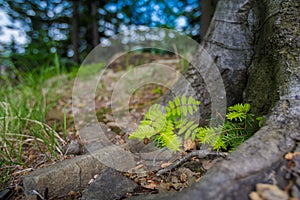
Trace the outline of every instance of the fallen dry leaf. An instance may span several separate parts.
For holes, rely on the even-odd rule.
[[[76,194],[76,192],[75,192],[72,190],[68,192],[68,196],[75,196]]]
[[[249,198],[252,200],[263,200],[259,195],[257,192],[252,192],[249,194]]]
[[[280,189],[275,185],[267,184],[258,183],[256,186],[256,191],[259,196],[260,197],[265,200],[288,200],[289,198],[288,194],[284,191]]]
[[[184,173],[183,172],[180,176],[180,181],[182,182],[186,182],[187,180],[187,175]]]
[[[140,164],[135,167],[130,170],[133,171],[133,172],[138,170],[142,168],[144,165],[142,164]]]
[[[172,183],[168,183],[170,182],[166,183],[161,183],[160,186],[161,189],[169,191],[171,189]]]
[[[161,168],[165,168],[171,165],[173,163],[170,162],[166,162],[168,163],[163,163],[161,164]]]
[[[33,160],[34,162],[35,156],[34,154],[30,154],[28,158],[27,163],[31,163]]]
[[[286,154],[285,157],[286,160],[292,160],[293,159],[295,155],[300,155],[300,152],[292,152],[294,153],[290,152]]]
[[[184,141],[184,150],[187,151],[196,149],[196,144],[194,140],[193,142],[191,138],[188,138],[188,139]]]
[[[153,190],[158,188],[158,183],[153,181],[152,180],[150,184],[142,184],[144,183],[140,184],[143,185],[141,186],[148,189],[152,189]]]

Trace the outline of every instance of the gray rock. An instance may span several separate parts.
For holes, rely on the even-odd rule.
[[[37,170],[31,173],[23,178],[23,183],[25,191],[26,198],[29,199],[36,200],[36,195],[34,191],[38,192],[40,194],[44,194],[44,192],[48,187],[49,197],[51,197],[67,195],[68,192],[73,191],[79,191],[84,189],[88,186],[88,182],[92,179],[95,174],[99,174],[107,168],[106,166],[99,162],[96,158],[91,155],[82,155],[69,160],[64,161],[43,169]]]
[[[132,157],[128,158],[125,150],[122,154],[113,146],[109,142],[105,135],[101,137],[97,134],[97,124],[92,124],[80,130],[85,134],[85,140],[88,144],[85,146],[90,154],[86,154],[67,160],[62,161],[50,166],[33,172],[23,178],[23,182],[25,193],[27,199],[36,199],[37,193],[43,195],[46,189],[48,190],[48,196],[52,198],[59,196],[66,196],[71,191],[81,191],[87,188],[89,183],[94,177],[96,175],[101,175],[107,169],[107,165],[110,166],[114,164],[118,166],[130,168],[130,167],[136,165]],[[123,169],[117,169],[121,171]],[[104,187],[110,187],[109,185]]]
[[[80,145],[78,141],[77,140],[73,140],[71,143],[64,148],[64,153],[67,155],[79,155],[80,153]]]
[[[139,187],[138,186],[135,182],[124,176],[119,172],[111,168],[107,168],[101,175],[96,178],[94,182],[90,185],[84,193],[83,192],[82,200],[91,200],[98,199],[105,200],[120,199],[118,198],[124,197],[127,192],[133,192],[135,188]]]

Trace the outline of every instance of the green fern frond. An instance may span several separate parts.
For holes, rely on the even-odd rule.
[[[179,97],[176,96],[174,99],[174,104],[175,102],[176,107],[180,107],[181,104],[180,101]]]
[[[226,150],[227,148],[226,144],[223,140],[223,134],[219,134],[221,135],[218,135],[217,139],[214,144],[213,147],[214,150],[218,151],[222,150]]]
[[[227,114],[226,115],[227,119],[232,121],[234,120],[242,122],[246,119],[246,114],[237,112],[231,112]]]
[[[164,129],[165,132],[174,132],[174,122],[172,121],[168,121],[167,120],[166,125]]]
[[[250,104],[246,104],[248,103],[244,104],[237,104],[228,108],[228,114],[226,116],[228,120],[235,121],[244,122],[248,116],[248,114],[247,114],[250,110]]]
[[[229,150],[233,150],[238,146],[243,143],[246,139],[248,139],[245,135],[241,135],[233,133],[229,133],[231,134],[224,134],[222,138],[222,139]]]
[[[184,140],[191,138],[193,142],[197,138],[200,143],[210,145],[215,151],[227,150],[231,151],[251,136],[252,132],[252,126],[254,119],[254,115],[250,113],[250,104],[237,104],[228,108],[228,111],[225,122],[222,126],[216,127],[198,127],[198,123],[187,119],[187,115],[193,115],[199,108],[200,102],[191,97],[187,98],[184,94],[181,98],[175,97],[173,101],[169,101],[167,106],[165,108],[160,105],[156,104],[150,107],[144,118],[140,123],[139,127],[132,133],[130,134],[129,139],[136,138],[140,140],[147,138],[151,139],[153,143],[159,147],[165,147],[177,152],[182,145],[182,141],[179,136],[184,134]],[[256,119],[261,122],[261,117]]]
[[[180,105],[180,99],[176,96],[174,100],[176,111],[177,116],[181,116],[180,107],[181,103]]]
[[[175,127],[176,129],[180,129],[184,124],[188,123],[188,119],[186,118],[181,118],[177,121],[174,120]]]
[[[154,121],[155,121],[157,117],[164,115],[163,113],[163,109],[162,109],[161,105],[157,104],[155,104],[151,106],[145,115],[144,119],[148,119]]]
[[[180,151],[180,147],[182,144],[181,139],[173,132],[163,132],[155,136],[154,143],[155,141],[157,145],[158,143],[160,147],[167,147],[169,149],[173,150],[174,152],[179,151]]]
[[[166,112],[167,117],[171,117],[175,118],[183,116],[186,117],[188,114],[193,115],[197,110],[198,112],[198,106],[200,105],[200,101],[195,100],[194,98],[190,96],[188,99],[183,95],[181,99],[181,100],[177,97],[176,96],[173,102],[171,101],[168,102],[168,106],[166,108]]]
[[[200,127],[200,129],[199,127],[196,135],[197,137],[200,141],[200,143],[204,144],[208,144],[212,146],[214,146],[215,141],[218,139],[218,135],[216,134],[214,129],[213,128],[205,127]]]
[[[258,122],[258,126],[261,127],[262,127],[262,126],[264,122],[264,117],[260,116],[261,117],[257,117],[256,119]]]
[[[186,96],[184,94],[181,99],[181,105],[185,105],[187,102]]]
[[[164,127],[167,121],[165,114],[164,115],[162,107],[158,104],[154,104],[154,105],[150,107],[148,111],[145,115],[144,120],[141,121],[142,126],[144,124],[145,124],[153,127],[156,131],[157,132],[161,131]]]
[[[223,127],[221,128],[223,128],[222,132],[225,133],[229,133],[229,134],[231,133],[238,134],[242,135],[243,134],[245,130],[243,126],[242,128],[241,125],[237,123],[234,123],[226,121],[223,125]]]
[[[184,124],[182,122],[179,127],[180,128],[178,132],[178,135],[180,135],[187,131],[194,123],[193,121],[188,121],[186,120]]]
[[[249,112],[251,107],[250,104],[246,103],[244,104],[235,104],[234,106],[230,106],[228,109],[229,112],[235,112],[233,111],[237,112],[242,113],[247,113]]]
[[[253,124],[255,120],[254,117],[254,115],[250,113],[247,113],[247,115],[244,123],[246,127],[251,127]]]
[[[140,125],[135,131],[130,134],[129,139],[136,139],[143,140],[145,138],[150,138],[158,132],[152,127],[148,125],[144,125],[142,126]]]
[[[184,116],[187,116],[188,110],[186,105],[187,101],[186,103],[187,100],[185,96],[186,95],[183,95],[181,101],[181,111]]]
[[[185,134],[184,138],[185,140],[191,136],[191,134],[194,135],[197,130],[198,124],[196,124],[192,121],[188,121],[187,119],[185,119],[178,121],[178,123],[176,124],[176,128],[179,128],[178,135],[182,135],[184,132]],[[193,140],[195,139],[195,135],[192,139]]]
[[[177,116],[177,110],[175,105],[174,102],[170,101],[168,102],[169,106],[166,107],[166,111],[167,113],[166,112],[167,117],[173,116]]]
[[[192,125],[186,130],[184,138],[185,140],[188,139],[192,134],[192,141],[194,141],[195,137],[196,129],[197,131],[198,124],[194,124]]]

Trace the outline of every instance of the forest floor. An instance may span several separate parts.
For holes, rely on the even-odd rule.
[[[20,157],[7,153],[10,143],[1,143],[2,147],[1,151],[5,153],[0,164],[1,174],[0,197],[4,194],[11,199],[25,199],[22,184],[22,177],[35,170],[49,166],[67,159],[71,159],[82,154],[88,153],[78,131],[75,127],[73,112],[83,113],[92,109],[87,102],[82,102],[78,108],[72,108],[72,94],[74,81],[76,76],[65,73],[61,73],[60,75],[45,79],[41,84],[41,90],[44,98],[40,99],[45,105],[50,105],[44,114],[44,121],[40,122],[32,116],[31,121],[27,120],[25,125],[34,126],[37,124],[41,126],[45,129],[51,129],[55,134],[53,138],[45,136],[38,140],[31,137],[24,139],[25,135],[22,135],[22,143],[11,147],[21,149]],[[126,71],[134,66],[140,65],[144,63],[158,62],[168,66],[178,71],[182,72],[187,68],[187,63],[171,55],[156,55],[145,53],[121,57],[113,62],[105,71],[99,83],[102,87],[97,87],[95,102],[95,111],[99,122],[111,131],[116,133],[109,136],[110,141],[117,145],[122,145],[128,142],[128,125],[120,120],[116,123],[114,117],[123,112],[127,109],[134,123],[138,124],[143,117],[149,107],[160,99],[168,90],[168,88],[158,84],[153,83],[141,86],[132,93],[129,104],[129,109],[121,106],[112,105],[111,96],[116,84]],[[146,193],[150,194],[165,191],[181,191],[190,186],[191,184],[200,180],[202,175],[211,167],[216,160],[214,156],[203,160],[196,157],[192,157],[189,162],[185,163],[173,171],[156,177],[155,170],[143,174],[133,173],[122,173],[126,176],[133,180],[139,185],[139,189],[133,193],[129,193],[122,197],[123,198]],[[190,141],[184,142],[184,153],[174,157],[178,159],[185,154],[198,148],[197,143]],[[75,192],[71,191],[68,195],[59,199],[80,199],[83,191]],[[165,161],[158,161],[156,164],[156,169],[162,168],[170,165],[174,160],[173,156],[173,160]],[[56,140],[55,144],[61,148],[53,148],[46,142],[50,140]],[[30,134],[37,130],[28,129],[19,131],[25,134]],[[135,167],[137,170],[143,168],[143,162]],[[6,126],[0,124],[0,128],[4,128]],[[177,81],[171,80],[171,84]],[[144,141],[146,146],[148,141]]]
[[[22,177],[37,169],[46,167],[81,154],[87,153],[83,143],[80,139],[79,134],[75,127],[72,111],[83,113],[91,108],[83,102],[80,107],[72,110],[72,91],[75,77],[64,74],[44,80],[42,90],[45,95],[45,103],[51,105],[51,109],[47,110],[45,117],[45,122],[44,126],[48,126],[55,131],[57,143],[62,147],[60,151],[49,150],[48,145],[38,141],[38,145],[32,141],[22,145],[22,151],[21,162],[17,162],[17,158],[11,157],[12,162],[4,162],[0,164],[2,176],[1,187],[10,189],[13,193],[12,199],[25,199],[22,188]],[[117,113],[112,113],[111,96],[116,83],[129,68],[135,66],[145,63],[157,62],[182,72],[187,67],[185,62],[172,55],[158,55],[147,53],[142,54],[134,54],[129,57],[125,56],[121,57],[113,62],[106,70],[100,81],[103,87],[98,87],[96,92],[95,109],[98,121],[116,134],[109,139],[117,145],[123,144],[127,142],[129,133],[124,132],[126,124],[118,123],[114,122],[114,117]],[[168,190],[172,189],[178,191],[184,189],[193,182],[198,181],[201,176],[201,172],[210,166],[210,161],[206,161],[204,168],[191,171],[189,168],[183,167],[178,171],[166,176],[156,177],[153,171],[141,176],[134,174],[124,174],[141,185],[140,190],[136,193],[156,193],[159,189]],[[168,90],[165,86],[153,83],[139,87],[132,95],[129,104],[129,112],[135,123],[139,122],[149,107],[160,99]],[[187,151],[195,149],[196,147],[195,143],[184,144]],[[79,193],[70,193],[70,196],[64,198],[78,199],[81,195],[80,191]],[[113,107],[118,112],[123,112],[125,108],[119,107]],[[194,158],[191,166],[197,166],[198,159]],[[157,165],[166,166],[171,163],[166,163],[158,162]],[[177,80],[169,80],[174,84]]]

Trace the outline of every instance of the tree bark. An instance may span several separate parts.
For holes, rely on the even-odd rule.
[[[205,35],[207,31],[210,24],[211,20],[213,16],[212,0],[199,0],[200,8],[201,12],[200,23],[200,33],[201,39],[204,38]]]
[[[203,78],[204,74],[199,74],[204,68],[208,68],[211,66],[205,66],[205,64],[201,63],[207,52],[218,68],[223,80],[227,98],[227,104],[232,105],[242,101],[243,97],[243,91],[246,85],[247,79],[247,69],[250,65],[253,54],[253,34],[251,26],[248,21],[250,9],[250,3],[248,0],[236,1],[223,0],[219,2],[207,33],[202,43],[204,50],[200,49],[196,54],[191,66],[189,66],[185,74],[185,78],[189,81],[194,91],[188,88],[183,87],[183,83],[180,79],[172,90],[179,91],[179,93],[189,96],[194,93],[196,98],[201,102],[199,111],[201,116],[200,123],[204,119],[210,118],[210,114],[216,114],[214,109],[211,113],[212,103],[211,96],[207,88],[208,88],[209,84],[214,85],[214,79],[207,80],[208,76]],[[170,99],[171,94],[166,96],[165,102]],[[221,97],[224,94],[217,94]]]
[[[184,192],[173,196],[159,198],[163,199],[248,199],[250,192],[254,190],[257,183],[271,183],[276,184],[281,188],[285,188],[288,183],[284,178],[285,173],[283,169],[287,162],[284,158],[287,152],[300,151],[300,64],[300,20],[298,16],[300,12],[300,2],[296,0],[277,1],[269,0],[258,1],[252,0],[235,1],[225,0],[220,1],[204,45],[216,60],[223,76],[227,74],[224,79],[230,104],[242,100],[243,90],[246,101],[250,102],[257,113],[268,112],[264,126],[252,137],[240,146],[226,159],[216,163],[200,181]],[[299,179],[293,183],[299,188]]]
[[[76,1],[72,1],[73,16],[72,19],[72,29],[71,33],[72,41],[73,53],[74,53],[72,58],[73,62],[78,64],[79,62],[79,43],[78,45],[79,39],[79,29],[78,27],[79,23],[78,19],[79,21],[78,5],[78,1],[74,0]]]
[[[91,6],[92,25],[92,29],[93,37],[92,41],[93,47],[96,47],[99,43],[99,39],[98,24],[98,20],[97,7],[97,3],[96,1],[92,1]]]

